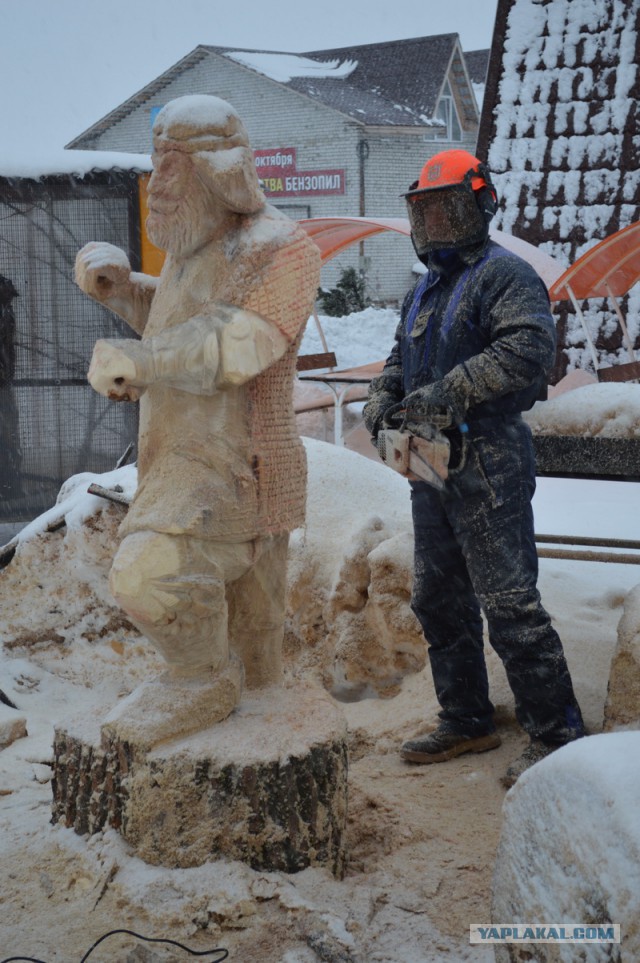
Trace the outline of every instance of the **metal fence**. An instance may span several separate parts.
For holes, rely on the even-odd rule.
[[[127,250],[134,270],[139,270],[139,224],[137,174],[130,172],[100,172],[80,178],[67,176],[38,179],[0,178],[0,521],[28,521],[53,504],[61,485],[70,475],[86,471],[101,472],[111,469],[137,433],[137,406],[111,403],[95,393],[87,383],[86,374],[95,341],[99,338],[135,336],[123,321],[84,295],[72,281],[76,252],[90,240],[107,241]]]

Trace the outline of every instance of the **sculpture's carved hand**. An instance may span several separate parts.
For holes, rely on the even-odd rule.
[[[139,352],[139,342],[125,340],[121,341],[98,340],[95,345],[87,378],[95,391],[114,401],[138,401],[145,389],[142,385],[132,383],[137,380],[136,362],[129,356]]]
[[[117,297],[126,296],[131,288],[131,267],[126,253],[115,246],[105,242],[89,242],[77,253],[75,265],[75,280],[82,291],[100,302],[105,302]]]

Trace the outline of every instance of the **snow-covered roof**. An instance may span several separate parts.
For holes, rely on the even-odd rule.
[[[316,60],[297,54],[282,54],[240,50],[227,52],[226,56],[269,77],[278,82],[287,83],[295,77],[307,76],[316,79],[328,77],[335,79],[341,79],[350,75],[357,68],[357,61],[342,60],[338,58],[328,61]]]
[[[444,81],[448,75],[456,87],[457,99],[468,115],[461,120],[472,128],[477,122],[477,110],[470,91],[474,89],[480,95],[487,68],[489,51],[474,51],[468,66],[456,33],[302,53],[243,49],[217,46],[200,46],[70,143],[69,147],[88,147],[96,137],[153,97],[169,83],[209,57],[223,57],[338,111],[365,125],[417,127],[439,123],[433,117]]]
[[[29,156],[7,160],[0,159],[0,177],[38,179],[49,176],[64,175],[83,177],[92,172],[121,170],[122,171],[151,171],[151,160],[148,154],[132,154],[119,152],[105,151],[45,149],[37,157]]]

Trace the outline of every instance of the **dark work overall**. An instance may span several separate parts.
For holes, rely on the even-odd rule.
[[[485,615],[490,643],[503,662],[515,698],[517,719],[530,736],[551,743],[563,743],[583,734],[583,726],[562,647],[537,590],[538,566],[531,501],[535,488],[535,465],[530,430],[520,416],[520,408],[530,407],[531,401],[514,395],[471,410],[465,463],[449,480],[442,494],[421,481],[410,483],[416,549],[412,607],[426,635],[442,728],[456,733],[481,734],[494,731],[493,706],[489,698],[481,613]],[[466,291],[488,255],[479,263],[468,267],[448,284],[446,278],[424,283],[412,302],[405,302],[404,330],[399,339],[405,394],[446,374],[454,365],[486,348]],[[454,458],[459,457],[459,431],[452,430]],[[488,256],[500,256],[501,249],[493,248]]]

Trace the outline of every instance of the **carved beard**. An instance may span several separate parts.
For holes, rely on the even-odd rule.
[[[176,209],[172,211],[153,210],[153,200],[150,205],[150,212],[146,222],[147,233],[152,243],[161,249],[176,256],[185,257],[195,252],[214,237],[225,215],[227,210],[214,209],[210,197],[203,204],[203,197],[196,195],[182,197]]]

